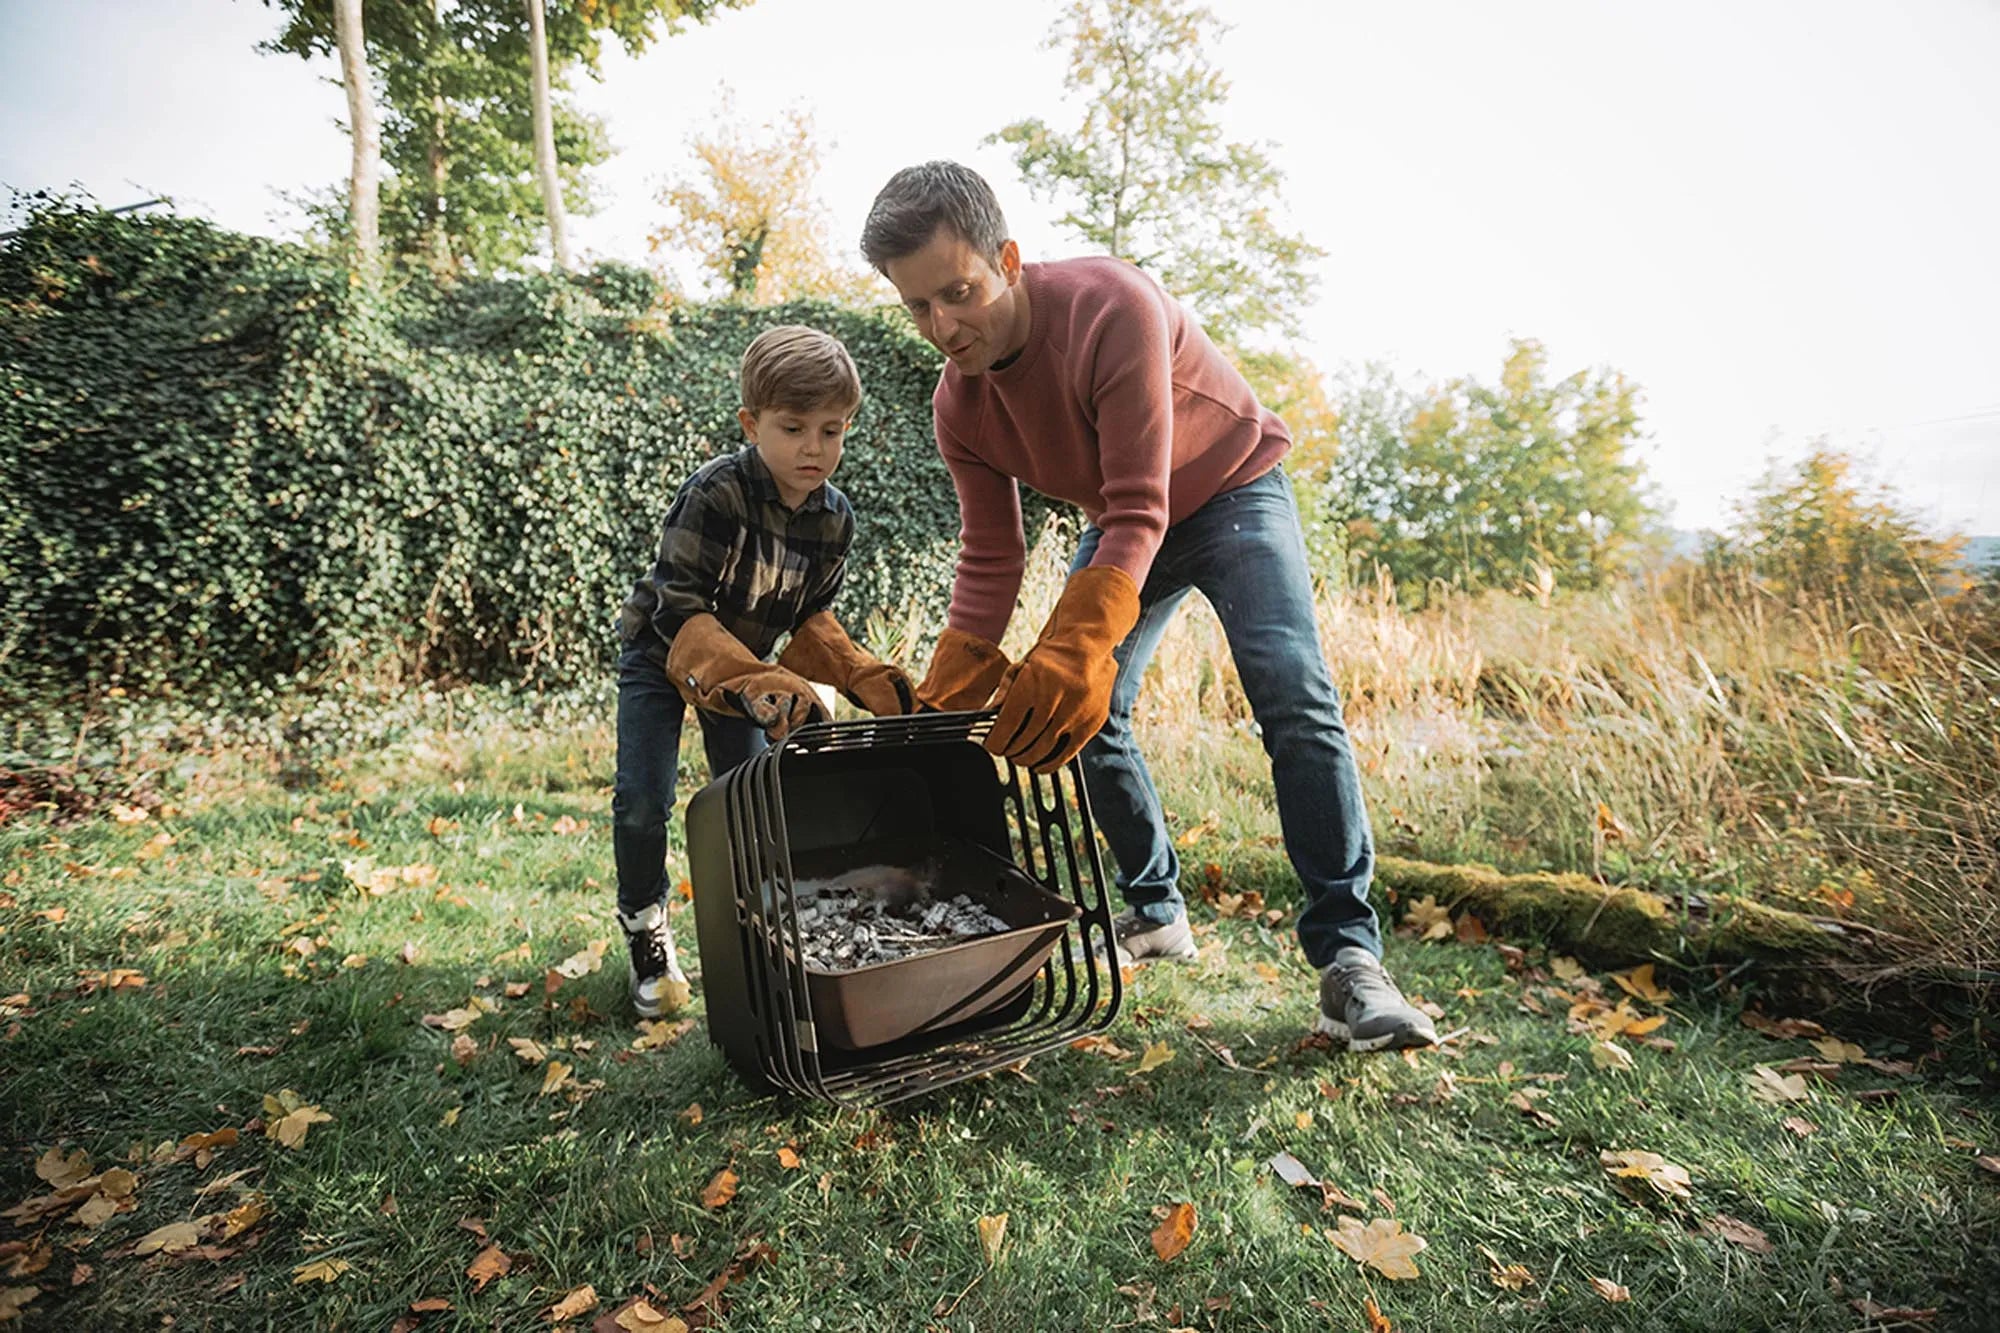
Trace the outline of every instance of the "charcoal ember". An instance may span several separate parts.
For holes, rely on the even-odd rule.
[[[881,865],[862,867],[832,877],[799,879],[792,887],[806,964],[825,970],[848,970],[906,958],[1012,928],[964,893],[950,898],[933,898],[938,868],[934,862],[915,867]]]

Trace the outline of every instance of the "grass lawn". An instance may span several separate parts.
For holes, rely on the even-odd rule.
[[[1413,1057],[1335,1055],[1306,1042],[1315,985],[1284,919],[1197,912],[1202,961],[1138,971],[1111,1050],[1066,1050],[882,1113],[790,1104],[750,1094],[706,1041],[691,911],[676,901],[683,955],[696,975],[691,1028],[660,1027],[635,1051],[612,901],[602,729],[568,738],[395,745],[288,790],[225,758],[186,773],[166,806],[53,826],[33,816],[0,825],[0,1208],[0,1306],[32,1328],[537,1328],[567,1295],[588,1284],[598,1304],[570,1322],[588,1328],[639,1295],[690,1326],[732,1329],[1366,1329],[1369,1298],[1398,1330],[2000,1328],[2000,1104],[1979,1081],[1979,1038],[1959,1019],[1914,1045],[1835,1025],[1862,1052],[1746,1027],[1743,993],[1663,975],[1672,997],[1632,998],[1611,978],[1574,977],[1539,949],[1396,939],[1390,959],[1404,986],[1442,1008],[1449,1046]],[[1426,1239],[1414,1277],[1395,1281],[1330,1243],[1343,1217],[1383,1219]],[[1685,1169],[1687,1198],[1608,1172],[1600,1155],[1634,1150]],[[1259,837],[1225,822],[1189,855],[1222,868],[1271,860]],[[1631,1069],[1599,1067],[1598,1034],[1571,1031],[1571,1006],[1601,1027],[1663,1014],[1656,1031],[1616,1038]],[[1193,1239],[1171,1261],[1156,1254],[1153,1232],[1178,1204],[1192,1205]],[[1289,1152],[1333,1190],[1292,1189],[1269,1164]],[[980,1219],[1004,1215],[996,1263],[982,1249]],[[569,977],[548,995],[545,970],[582,952]],[[1804,1057],[1822,1067],[1795,1077],[1775,1067]]]

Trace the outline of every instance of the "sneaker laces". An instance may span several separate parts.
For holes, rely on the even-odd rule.
[[[663,905],[656,903],[636,914],[628,915],[619,912],[619,920],[626,933],[635,977],[646,978],[662,975],[669,970],[671,933]]]

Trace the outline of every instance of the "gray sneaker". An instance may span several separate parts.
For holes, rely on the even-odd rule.
[[[1124,968],[1149,959],[1193,960],[1198,953],[1185,913],[1164,926],[1139,916],[1132,908],[1117,913],[1113,921],[1117,965]]]
[[[1359,946],[1343,947],[1321,974],[1320,1011],[1314,1032],[1328,1035],[1354,1052],[1435,1044],[1438,1038],[1431,1018],[1407,1002],[1378,959]]]

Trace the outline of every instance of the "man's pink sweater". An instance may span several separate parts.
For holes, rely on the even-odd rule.
[[[961,509],[961,544],[949,616],[952,627],[998,643],[1016,603],[1026,562],[1018,482],[1079,506],[1103,534],[1091,565],[1120,567],[1142,588],[1167,528],[1221,493],[1249,483],[1276,465],[1292,444],[1287,430],[1184,309],[1142,270],[1112,258],[1080,258],[1023,266],[1032,326],[1023,349],[1006,367],[967,377],[947,363],[933,399],[938,447],[952,474]]]

